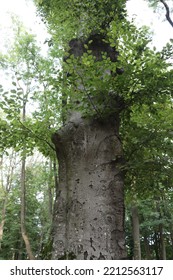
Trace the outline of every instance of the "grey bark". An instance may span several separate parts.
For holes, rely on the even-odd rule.
[[[163,224],[161,223],[159,226],[160,241],[160,259],[162,260],[166,260],[166,250],[164,236]]]
[[[25,176],[25,167],[26,159],[24,155],[22,159],[21,176],[21,231],[22,237],[24,241],[26,249],[26,251],[30,260],[34,260],[35,258],[33,253],[32,250],[28,235],[26,228],[26,217],[25,213],[26,203],[26,193]]]
[[[124,230],[124,204],[123,181],[123,175],[120,169],[123,159],[123,155],[121,143],[118,134],[118,124],[109,119],[107,122],[100,122],[96,120],[88,120],[81,118],[80,113],[74,113],[66,125],[53,136],[53,141],[55,145],[59,164],[59,185],[54,210],[53,233],[53,248],[52,259],[68,259],[73,258],[81,260],[102,259],[122,259],[126,257]]]
[[[26,250],[28,257],[30,260],[34,260],[35,258],[35,257],[32,251],[31,245],[26,227],[26,153],[25,155],[26,150],[25,143],[23,146],[23,154],[21,160],[21,178],[20,182],[21,188],[21,227],[21,233],[23,240],[25,244]],[[17,78],[18,85],[21,89],[23,92],[23,98],[22,115],[21,119],[23,124],[25,123],[26,119],[26,106],[29,93],[29,82],[27,85],[26,94],[22,87],[20,87],[19,81]],[[28,74],[29,72],[29,67],[27,64]]]
[[[136,205],[134,206],[133,206],[131,210],[132,214],[132,220],[133,236],[133,243],[134,249],[133,247],[134,253],[133,255],[135,260],[141,260],[141,251],[140,236],[139,219],[138,211],[138,207]]]
[[[50,158],[49,167],[49,171],[50,175],[49,173],[48,189],[48,199],[49,213],[49,217],[50,221],[52,221],[53,209],[53,195],[52,190],[53,192],[52,181],[52,176],[53,176],[52,172],[53,174],[52,169],[52,161]]]

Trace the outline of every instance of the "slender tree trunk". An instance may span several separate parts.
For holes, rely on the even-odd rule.
[[[52,178],[53,180],[52,161],[50,158],[49,165],[49,176],[48,189],[48,193],[49,209],[49,217],[52,222],[53,210],[53,199],[52,190],[53,192],[52,188],[53,190],[52,185],[53,182]]]
[[[171,222],[170,229],[170,236],[172,248],[172,260],[173,258],[173,225]]]
[[[31,247],[29,239],[26,228],[25,221],[26,217],[25,213],[26,207],[26,184],[25,180],[26,174],[26,167],[25,169],[26,162],[26,158],[25,151],[26,153],[25,145],[25,143],[23,149],[23,150],[21,170],[21,231],[22,237],[24,241],[27,253],[30,260],[34,260],[35,258],[33,253]],[[28,93],[27,93],[25,98],[25,94],[23,97],[23,101],[22,122],[24,123],[26,119],[26,102],[28,95]]]
[[[166,260],[166,250],[164,236],[164,231],[162,222],[160,222],[158,230],[159,240],[159,251],[160,255],[159,259],[164,260]],[[163,214],[163,209],[161,207],[162,204],[160,203],[163,203],[164,199],[164,197],[159,197],[157,200],[156,207],[158,214],[159,212],[160,220],[162,220]]]
[[[160,259],[159,243],[158,237],[158,233],[159,232],[155,231],[154,238],[154,249],[157,261],[158,260]]]
[[[5,221],[6,204],[6,196],[3,200],[3,203],[1,212],[1,216],[0,229],[0,251],[1,249],[1,245],[3,237],[3,232]],[[0,166],[1,176],[0,180],[1,178],[1,184],[3,188],[3,170],[2,172],[3,164],[3,156],[0,156]]]
[[[159,226],[160,240],[160,259],[162,260],[166,260],[166,250],[164,237],[163,226],[161,223]]]
[[[8,196],[11,189],[12,182],[12,178],[15,164],[13,161],[13,160],[15,156],[13,151],[10,157],[10,162],[8,168],[6,176],[6,182],[5,184],[4,179],[3,168],[4,170],[3,163],[3,155],[1,155],[0,160],[0,166],[1,172],[0,177],[0,183],[2,187],[3,193],[2,207],[1,214],[0,231],[0,251],[1,249],[2,241],[3,237],[4,229],[6,214],[7,203],[8,201]]]
[[[150,247],[147,234],[145,232],[144,235],[144,246],[146,255],[146,259],[149,260],[151,260],[152,259],[151,254]]]
[[[141,260],[141,250],[140,239],[140,235],[139,222],[138,207],[136,206],[132,206],[131,210],[132,216],[132,224],[133,236],[134,252],[134,259],[137,260]]]
[[[118,125],[110,119],[104,122],[100,122],[96,120],[88,120],[81,118],[80,113],[74,113],[69,122],[59,131],[53,137],[53,141],[55,145],[59,162],[59,186],[56,199],[55,206],[53,226],[53,251],[52,258],[55,259],[67,258],[65,259],[75,258],[80,260],[105,259],[121,259],[126,258],[124,227],[124,204],[123,175],[120,168],[123,158],[122,147],[118,135]]]
[[[58,180],[58,173],[57,166],[57,162],[56,158],[54,158],[53,163],[54,178],[55,186],[55,191],[57,189],[58,191],[58,185],[59,187]]]
[[[21,176],[21,231],[22,237],[24,241],[27,253],[30,260],[34,260],[35,258],[32,252],[31,246],[30,243],[27,232],[25,224],[26,215],[25,214],[26,196],[25,176],[25,166],[26,160],[24,155],[22,159]]]
[[[54,193],[57,188],[58,190],[58,179],[57,172],[56,159],[53,160],[53,162],[50,158],[49,167],[49,178],[48,191],[49,207],[49,216],[51,221],[52,221],[53,215],[54,198]]]
[[[22,237],[21,235],[20,242],[18,252],[18,258],[19,260],[23,260],[24,258],[23,245],[24,242]]]
[[[21,235],[21,233],[20,231],[16,237],[17,240],[15,245],[14,252],[12,258],[14,260],[21,260],[22,258],[22,253],[23,239]]]
[[[1,215],[0,230],[0,251],[1,249],[1,245],[3,237],[4,228],[5,222],[6,213],[6,209],[8,197],[6,196],[3,201],[2,211]]]

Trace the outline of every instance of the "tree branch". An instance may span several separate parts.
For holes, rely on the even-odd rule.
[[[84,90],[88,99],[92,106],[98,116],[102,119],[102,115],[99,110],[96,106],[92,100],[92,99],[90,95],[87,91],[85,85],[82,75],[77,71],[77,73],[79,76],[81,80],[82,84],[84,88]]]
[[[173,22],[170,16],[170,10],[168,4],[164,1],[166,0],[160,0],[160,1],[164,6],[166,11],[166,15],[165,15],[167,20],[170,24],[173,28]]]
[[[26,126],[25,125],[19,118],[18,120],[22,126],[35,136],[38,140],[40,140],[44,142],[54,151],[56,151],[56,149],[52,146],[54,145],[52,145],[45,139],[40,137],[34,133],[31,129]]]

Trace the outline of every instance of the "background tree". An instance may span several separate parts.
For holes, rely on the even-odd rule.
[[[25,183],[27,187],[26,192],[25,208],[26,210],[25,220],[25,224],[30,240],[33,251],[37,259],[50,259],[51,241],[50,237],[51,227],[51,222],[49,212],[49,199],[48,190],[50,182],[49,165],[44,158],[39,155],[40,159],[39,160],[34,157],[27,158],[26,171],[26,178]],[[13,179],[12,188],[9,194],[7,206],[6,211],[6,222],[4,228],[4,233],[2,243],[2,247],[0,255],[0,259],[28,259],[24,242],[21,235],[20,222],[20,165],[18,165],[17,169],[14,170],[14,174]],[[50,187],[54,190],[54,185]],[[52,179],[52,184],[53,184],[53,177]]]
[[[3,150],[7,150],[9,147],[13,147],[16,151],[20,152],[21,160],[21,179],[20,183],[21,187],[21,209],[20,213],[21,219],[21,230],[22,236],[25,242],[27,252],[30,259],[34,259],[36,255],[32,251],[28,235],[26,223],[27,218],[26,213],[26,194],[27,196],[26,187],[26,164],[27,156],[33,153],[35,146],[35,142],[39,146],[41,151],[47,156],[51,154],[50,150],[52,150],[52,157],[54,158],[53,153],[54,149],[49,142],[50,135],[47,134],[47,139],[45,139],[43,130],[47,124],[46,129],[50,125],[48,122],[49,117],[46,118],[44,123],[40,128],[39,119],[33,122],[27,113],[28,104],[31,104],[32,99],[35,92],[38,87],[40,76],[36,76],[38,66],[41,59],[39,52],[39,48],[37,47],[35,37],[27,32],[22,24],[15,18],[14,25],[16,24],[15,35],[15,40],[7,55],[2,55],[4,63],[2,66],[8,73],[8,77],[11,76],[13,89],[8,89],[5,93],[2,88],[1,92],[4,94],[0,97],[2,101],[1,106],[4,115],[2,120],[1,131],[2,142],[1,143]],[[53,203],[54,193],[52,189],[49,203]],[[46,147],[43,148],[43,143],[46,143]],[[37,129],[39,124],[39,129]],[[4,220],[2,216],[2,221]],[[40,71],[39,75],[41,75]],[[50,190],[51,186],[49,186]]]
[[[0,184],[1,188],[0,190],[1,194],[0,198],[1,206],[1,213],[0,232],[0,251],[1,249],[1,243],[3,239],[4,228],[6,219],[6,213],[9,195],[10,192],[12,187],[12,183],[14,170],[16,163],[16,156],[14,150],[11,150],[9,154],[9,161],[7,165],[5,161],[5,157],[2,153],[1,156],[0,168],[1,172],[1,182]]]
[[[130,206],[137,206],[140,225],[140,242],[142,254],[142,258],[153,259],[151,258],[161,259],[165,259],[165,255],[163,251],[163,236],[166,247],[167,255],[170,259],[170,246],[168,241],[171,231],[166,229],[167,227],[166,223],[168,222],[168,229],[172,223],[171,218],[167,218],[167,213],[162,209],[163,205],[169,205],[170,194],[172,190],[172,137],[171,133],[172,129],[172,108],[171,102],[167,102],[165,105],[155,103],[152,112],[144,105],[140,115],[134,111],[131,120],[131,125],[128,131],[128,125],[123,132],[124,146],[124,150],[126,155],[128,166],[126,177],[126,197],[127,217],[130,221]],[[160,231],[162,227],[166,227],[163,231],[163,235]],[[157,254],[153,252],[154,248],[158,250]],[[130,247],[130,237],[127,245]],[[155,237],[157,234],[157,243]],[[134,202],[134,196],[136,199]]]

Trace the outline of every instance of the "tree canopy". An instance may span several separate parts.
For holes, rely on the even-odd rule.
[[[44,160],[37,165],[26,165],[26,183],[27,187],[26,206],[26,227],[31,237],[33,249],[37,258],[50,258],[51,245],[51,226],[52,212],[57,175],[55,155],[55,148],[51,140],[52,134],[64,125],[68,118],[71,111],[79,111],[84,118],[92,119],[107,120],[118,116],[120,128],[120,137],[123,148],[125,161],[119,166],[125,175],[126,211],[126,232],[128,253],[131,257],[132,242],[131,229],[131,210],[134,206],[138,208],[140,222],[142,258],[163,258],[163,248],[162,237],[164,236],[168,258],[172,259],[171,249],[173,244],[172,189],[173,178],[172,173],[172,135],[173,117],[172,112],[173,78],[172,58],[173,52],[172,39],[159,51],[150,45],[152,35],[147,27],[137,28],[134,23],[128,20],[125,0],[66,1],[52,0],[35,0],[38,10],[50,33],[51,39],[45,41],[49,46],[47,57],[42,56],[34,35],[29,33],[20,22],[15,21],[15,40],[13,45],[6,54],[0,53],[1,61],[0,66],[2,70],[8,76],[8,85],[0,85],[0,150],[2,175],[0,184],[1,228],[4,227],[1,243],[0,253],[2,258],[27,258],[26,252],[20,236],[20,220],[16,226],[13,222],[20,211],[19,172],[18,167],[10,174],[15,152],[18,159],[24,154],[28,157],[35,154],[35,149],[44,155]],[[148,1],[154,8],[160,3],[166,11],[166,18],[172,26],[171,13],[168,1]],[[26,120],[21,119],[23,106],[26,106]],[[5,172],[5,164],[10,158],[9,172]],[[10,178],[11,182],[10,189],[3,183]],[[16,236],[16,242],[11,236]],[[159,241],[161,247],[156,247]],[[39,240],[39,247],[35,240]],[[7,216],[4,224],[4,215]]]

